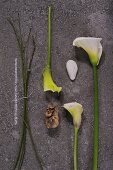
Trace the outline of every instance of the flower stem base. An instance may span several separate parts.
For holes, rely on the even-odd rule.
[[[93,72],[94,86],[94,144],[93,159],[93,170],[97,170],[98,166],[98,149],[99,141],[98,143],[99,139],[99,110],[98,95],[98,81],[97,70],[97,66],[93,66]]]
[[[78,128],[74,127],[74,170],[77,170],[77,152],[78,138]]]

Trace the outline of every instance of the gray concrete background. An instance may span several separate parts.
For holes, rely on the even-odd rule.
[[[65,1],[59,0],[48,1],[46,0],[1,0],[0,3],[0,170],[11,170],[16,156],[19,142],[21,121],[22,105],[22,101],[18,101],[18,123],[15,127],[14,122],[14,61],[17,56],[18,60],[18,98],[22,97],[22,86],[20,60],[16,41],[12,29],[6,19],[8,17],[17,18],[17,12],[20,11],[21,24],[23,36],[25,39],[32,24],[33,29],[33,33],[36,37],[35,39],[37,48],[35,54],[32,67],[32,75],[30,81],[30,87],[29,94],[31,94],[29,100],[29,116],[33,134],[39,153],[45,164],[45,170],[73,170],[73,127],[71,121],[67,118],[66,113],[62,108],[59,112],[60,116],[60,125],[55,131],[48,131],[45,126],[44,121],[44,114],[48,101],[44,92],[43,91],[43,86],[42,71],[45,66],[47,57],[47,8],[51,3],[53,7],[52,46],[52,68],[54,80],[58,85],[63,87],[63,93],[59,100],[53,96],[49,97],[60,105],[67,102],[76,101],[80,102],[84,108],[82,123],[79,133],[78,154],[78,170],[91,170],[92,165],[93,131],[93,91],[92,70],[86,54],[82,50],[73,48],[72,43],[75,38],[79,36],[89,36],[100,37],[102,38],[103,52],[102,59],[98,69],[99,81],[99,92],[100,114],[100,131],[99,142],[100,146],[99,153],[99,170],[113,170],[113,0],[66,0]],[[27,136],[27,150],[23,166],[23,170],[39,170],[31,146],[29,138]],[[72,59],[76,60],[79,67],[79,71],[76,80],[73,82],[70,81],[66,72],[65,64],[68,59]]]

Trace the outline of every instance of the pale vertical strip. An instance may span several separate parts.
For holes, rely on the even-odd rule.
[[[18,89],[17,83],[18,79],[17,74],[17,58],[15,58],[15,84],[14,91],[15,95],[14,93],[15,97],[14,104],[14,124],[17,125],[18,115],[17,117],[18,107],[18,93],[17,89],[18,91],[17,87]]]

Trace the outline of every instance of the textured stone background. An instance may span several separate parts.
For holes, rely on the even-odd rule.
[[[48,131],[45,126],[44,121],[44,114],[48,101],[43,91],[42,82],[42,71],[45,66],[47,57],[47,8],[51,3],[53,7],[52,46],[52,67],[54,80],[58,85],[63,87],[63,93],[59,99],[49,96],[50,99],[56,102],[60,105],[67,102],[76,101],[80,102],[84,106],[84,111],[82,125],[79,132],[78,161],[78,170],[91,170],[92,164],[93,132],[93,91],[92,70],[86,54],[82,50],[73,48],[72,43],[75,38],[79,36],[87,36],[102,37],[103,51],[102,59],[98,69],[99,81],[100,124],[100,134],[99,138],[100,142],[99,157],[99,170],[113,170],[113,0],[64,0],[66,1],[58,0],[1,0],[0,3],[0,170],[11,170],[15,159],[19,143],[21,119],[22,107],[22,100],[18,100],[18,124],[14,126],[14,61],[17,56],[18,60],[18,98],[22,98],[22,91],[21,68],[18,47],[12,29],[6,19],[8,17],[13,17],[16,21],[18,10],[20,13],[22,32],[24,39],[26,39],[30,27],[33,26],[33,34],[35,35],[36,47],[37,47],[32,67],[32,75],[31,77],[29,94],[31,94],[29,100],[29,116],[33,134],[39,153],[45,164],[45,170],[73,170],[73,129],[72,122],[67,117],[65,111],[61,108],[59,112],[60,116],[60,126],[55,131]],[[29,138],[27,136],[27,150],[22,170],[39,170],[31,146]],[[68,59],[72,59],[76,60],[79,67],[79,71],[76,80],[73,82],[70,81],[66,72],[65,64]]]

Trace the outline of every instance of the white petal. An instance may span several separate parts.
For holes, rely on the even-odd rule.
[[[101,43],[99,43],[98,52],[98,58],[99,58],[98,63],[98,65],[102,54],[102,47]]]
[[[64,104],[64,107],[67,109],[69,109],[77,106],[79,103],[75,102],[70,102],[72,103],[68,103]]]
[[[78,69],[76,62],[72,60],[68,60],[66,64],[66,68],[69,76],[71,80],[73,80],[77,77],[76,76]]]
[[[83,111],[83,109],[82,105],[76,102],[72,102],[72,103],[63,104],[65,105],[63,106],[65,109],[69,111],[73,118],[73,123],[75,127],[79,129],[81,122],[81,115]]]
[[[71,110],[75,111],[76,109],[77,113],[78,111],[80,115],[81,113],[82,115],[83,109],[82,105],[76,102],[73,102],[69,103],[64,104],[64,106],[62,106],[68,110],[68,111],[70,110],[73,111]]]
[[[94,61],[97,65],[99,62],[100,58],[102,54],[102,46],[100,42],[102,40],[101,38],[87,37],[78,37],[80,38],[76,38],[73,42],[73,46],[81,47],[82,48],[88,53],[91,63],[94,63]]]

